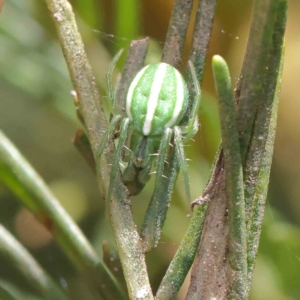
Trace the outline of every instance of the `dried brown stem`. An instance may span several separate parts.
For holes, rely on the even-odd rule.
[[[193,4],[193,0],[176,0],[174,5],[167,35],[165,42],[165,45],[163,50],[162,61],[172,65],[177,69],[180,65],[181,61],[181,57],[185,41],[187,30],[189,23]]]

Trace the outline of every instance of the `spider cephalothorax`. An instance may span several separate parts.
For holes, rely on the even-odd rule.
[[[122,175],[130,194],[135,195],[141,191],[150,178],[150,172],[153,165],[156,167],[156,176],[155,190],[157,190],[161,184],[163,177],[164,167],[169,155],[174,152],[181,168],[183,172],[187,195],[190,199],[188,175],[187,174],[187,166],[184,153],[183,143],[194,135],[198,128],[197,111],[199,104],[200,90],[193,67],[190,62],[189,65],[192,76],[194,88],[196,95],[192,102],[189,98],[187,86],[185,81],[180,73],[171,65],[164,63],[159,63],[146,66],[136,74],[128,88],[125,104],[126,117],[119,114],[114,115],[111,121],[108,129],[99,147],[98,155],[101,156],[107,141],[109,135],[114,131],[116,126],[120,122],[118,143],[112,166],[108,196],[109,199],[114,186],[115,176],[121,160],[129,162]],[[187,110],[189,103],[191,103],[191,109]],[[114,104],[116,99],[111,99]],[[114,66],[115,62],[111,65]]]

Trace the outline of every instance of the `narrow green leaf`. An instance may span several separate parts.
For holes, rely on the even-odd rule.
[[[246,194],[251,204],[251,208],[247,225],[248,232],[249,232],[247,244],[248,252],[248,294],[251,286],[256,256],[258,251],[259,241],[264,214],[265,206],[267,195],[269,179],[273,153],[277,121],[278,106],[284,57],[284,34],[286,22],[287,4],[287,0],[280,0],[276,24],[273,35],[273,44],[268,65],[269,71],[266,72],[266,81],[265,98],[266,104],[262,105],[258,119],[253,146],[256,145],[258,150],[263,153],[250,152],[252,158],[256,157],[260,158],[260,164],[256,165],[252,162],[252,167],[258,167],[259,171],[254,173],[256,180],[256,186]],[[259,138],[263,139],[264,143],[256,142]],[[254,172],[247,168],[248,175]]]
[[[196,74],[199,82],[202,82],[205,63],[206,56],[210,42],[213,23],[217,1],[215,0],[201,0],[198,4],[196,18],[194,26],[193,38],[192,45],[189,56],[189,61],[191,61],[195,67]],[[187,82],[191,84],[190,76],[189,72],[187,72]]]
[[[239,299],[246,299],[246,277],[247,273],[246,256],[246,234],[245,211],[243,173],[242,162],[240,152],[240,146],[238,136],[236,112],[234,99],[231,84],[231,80],[227,64],[221,57],[216,55],[212,61],[213,72],[219,105],[219,110],[222,138],[222,146],[224,155],[224,159],[226,186],[226,190],[228,202],[229,236],[229,263],[233,272],[230,285],[229,295],[229,299],[234,299],[233,295]]]
[[[39,293],[45,300],[50,300],[54,299],[61,300],[67,300],[68,298],[49,276],[41,267],[30,254],[2,225],[0,225],[0,255],[6,259],[23,275],[24,279],[30,285],[32,289]]]
[[[254,125],[258,104],[257,106],[263,86],[265,70],[271,45],[272,36],[276,17],[279,0],[255,0],[253,5],[251,26],[249,36],[247,47],[240,78],[238,117],[238,128],[240,136],[240,144],[243,163],[246,158],[252,131]]]
[[[39,220],[50,232],[77,269],[81,272],[86,273],[94,272],[97,273],[101,282],[105,282],[114,297],[118,297],[122,299],[123,295],[118,284],[103,262],[99,258],[81,231],[70,217],[65,211],[41,178],[15,147],[5,136],[0,130],[0,180],[4,182],[19,198],[22,202]],[[102,285],[98,281],[99,286],[100,290]]]
[[[280,0],[278,5],[276,21],[274,25],[272,37],[270,41],[270,48],[267,62],[265,66],[264,75],[262,79],[262,88],[259,95],[258,104],[258,110],[251,136],[251,142],[244,167],[245,189],[246,218],[248,225],[253,211],[253,199],[255,196],[255,192],[262,161],[264,159],[265,151],[265,147],[267,142],[270,129],[270,123],[273,113],[273,107],[277,90],[278,92],[278,81],[281,78],[280,67],[282,56],[285,28],[286,24],[287,4],[286,0]]]

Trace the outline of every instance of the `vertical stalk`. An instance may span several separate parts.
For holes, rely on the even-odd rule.
[[[247,274],[246,257],[246,233],[245,210],[244,193],[243,172],[238,135],[236,115],[235,104],[231,84],[231,80],[227,64],[221,57],[216,55],[213,58],[212,64],[216,90],[219,104],[219,110],[222,138],[222,145],[224,156],[225,175],[226,185],[226,191],[228,202],[229,251],[228,256],[231,272],[230,287],[228,297],[230,299],[246,299],[246,278]]]
[[[191,221],[187,231],[172,261],[169,266],[167,271],[160,285],[155,298],[156,300],[173,299],[175,298],[187,275],[193,262],[199,242],[201,237],[205,216],[207,206],[207,202],[201,206],[195,207]]]
[[[165,45],[163,50],[162,61],[172,65],[176,68],[180,67],[182,53],[185,42],[186,35],[192,11],[193,1],[189,0],[175,0],[174,7],[173,7],[171,19],[169,24],[167,36],[165,41]]]
[[[247,290],[248,294],[250,291],[257,252],[258,252],[259,241],[264,214],[266,201],[271,167],[276,131],[279,96],[281,85],[281,80],[284,56],[284,49],[281,49],[281,58],[276,85],[276,89],[273,103],[271,109],[271,118],[269,122],[269,128],[267,128],[267,133],[266,142],[257,179],[257,184],[255,187],[255,191],[252,202],[252,212],[248,221],[247,226],[248,236],[247,245],[248,277],[248,283]],[[287,4],[287,1],[282,1],[283,6]]]
[[[74,87],[76,91],[86,126],[88,135],[95,158],[97,150],[104,133],[107,129],[107,121],[104,114],[94,76],[86,56],[82,40],[78,31],[73,12],[71,6],[67,0],[45,0],[57,29],[60,41],[72,80]],[[127,283],[128,291],[131,299],[154,299],[151,290],[143,250],[140,242],[140,238],[133,220],[130,204],[129,196],[119,174],[117,174],[115,181],[115,189],[112,195],[110,215],[110,219]],[[107,193],[108,189],[112,159],[114,154],[114,145],[112,141],[109,141],[104,155],[101,156],[101,169],[98,174],[99,185],[103,196]]]
[[[238,124],[238,128],[240,136],[241,151],[243,163],[245,162],[251,138],[251,134],[254,124],[259,100],[262,88],[262,82],[264,82],[264,76],[268,58],[270,51],[272,37],[278,4],[279,0],[255,0],[253,5],[251,26],[244,60],[240,78],[241,78],[239,90]]]

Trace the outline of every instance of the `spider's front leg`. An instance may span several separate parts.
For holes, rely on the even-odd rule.
[[[176,157],[179,163],[179,166],[183,174],[184,181],[187,198],[188,200],[190,204],[191,202],[191,198],[188,175],[187,164],[184,151],[183,142],[182,132],[179,126],[175,126],[174,129],[174,141],[175,147]]]
[[[117,98],[116,96],[119,82],[118,81],[114,88],[111,82],[112,73],[123,51],[123,49],[122,49],[118,51],[118,52],[113,58],[109,65],[108,70],[105,77],[106,81],[106,86],[111,107],[112,111],[114,111],[116,107],[116,102]]]
[[[115,133],[115,130],[118,124],[121,119],[121,115],[117,114],[115,115],[111,114],[111,118],[110,118],[108,127],[98,147],[98,148],[96,156],[96,164],[97,172],[100,167],[100,159],[107,143],[108,141],[109,136],[113,133]],[[115,90],[112,86],[111,81],[111,76],[117,62],[121,55],[123,50],[120,50],[114,57],[110,63],[106,74],[106,86],[108,94],[109,103],[113,111],[115,107],[115,99],[114,101],[115,94]]]
[[[176,156],[179,162],[180,169],[182,170],[185,186],[186,193],[189,203],[191,202],[191,198],[189,184],[188,173],[187,168],[187,164],[184,151],[184,142],[189,141],[198,130],[198,110],[200,102],[200,87],[198,90],[199,93],[195,95],[192,108],[188,120],[189,120],[186,125],[178,126],[174,126],[174,142],[175,146]],[[198,88],[199,86],[197,82]]]
[[[109,138],[112,133],[116,139],[116,129],[118,129],[118,136],[119,142],[113,160],[111,169],[109,186],[107,196],[107,208],[109,205],[111,195],[116,174],[118,169],[122,151],[124,145],[128,134],[128,128],[130,122],[128,118],[124,118],[120,123],[122,116],[119,114],[113,115],[116,107],[116,96],[118,85],[117,83],[113,88],[111,81],[112,73],[115,67],[117,62],[121,55],[123,50],[120,50],[114,57],[109,65],[108,70],[106,74],[106,85],[108,94],[109,104],[111,109],[111,113],[108,128],[105,133],[99,145],[96,156],[96,164],[97,172],[100,168],[100,160]]]
[[[188,115],[186,115],[187,123],[183,125],[174,127],[174,142],[175,146],[176,156],[178,160],[181,171],[182,170],[185,186],[186,193],[189,203],[191,202],[191,198],[186,160],[183,146],[184,142],[190,140],[194,134],[198,131],[198,111],[200,103],[200,87],[198,82],[193,64],[189,61],[188,63],[193,82],[195,95],[193,98],[191,110],[188,110]]]
[[[124,118],[121,122],[119,132],[119,136],[118,143],[115,154],[113,158],[111,170],[110,174],[110,178],[108,191],[106,199],[106,209],[109,213],[109,206],[112,192],[114,185],[116,174],[119,168],[119,164],[122,158],[122,151],[127,138],[128,133],[128,129],[130,121],[128,118]],[[112,119],[107,130],[104,135],[99,146],[97,151],[96,162],[97,169],[101,168],[100,167],[100,160],[107,143],[109,137],[114,131],[121,118],[121,115],[115,115]]]
[[[116,115],[114,116],[113,116],[109,124],[108,128],[103,137],[99,145],[96,156],[96,163],[97,169],[100,165],[100,159],[107,143],[109,136],[113,133],[114,133],[116,127],[121,118],[121,116],[120,115]]]
[[[181,130],[184,135],[184,140],[186,141],[192,138],[192,137],[198,130],[198,112],[200,104],[201,91],[200,87],[195,70],[193,63],[189,60],[188,63],[189,68],[192,78],[194,94],[194,96],[192,100],[192,106],[190,110],[187,110],[188,115],[186,115],[184,119],[185,119],[189,120],[185,124],[180,126]]]
[[[113,159],[110,176],[109,186],[106,203],[107,207],[109,207],[112,191],[113,191],[116,174],[119,169],[119,165],[122,159],[122,153],[128,134],[128,130],[130,122],[129,118],[124,118],[121,123],[120,127],[118,143],[115,154]]]
[[[159,147],[159,152],[157,157],[156,172],[155,185],[151,200],[147,210],[146,218],[143,226],[141,234],[144,240],[145,244],[145,250],[147,251],[152,248],[156,244],[159,239],[162,226],[163,218],[161,218],[160,207],[165,204],[160,200],[162,199],[161,195],[166,192],[164,189],[164,181],[169,179],[164,177],[165,164],[170,151],[170,144],[173,132],[171,128],[167,128],[164,132],[161,139]]]

